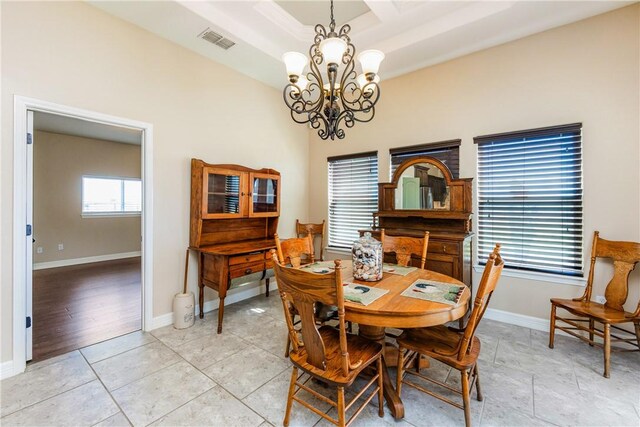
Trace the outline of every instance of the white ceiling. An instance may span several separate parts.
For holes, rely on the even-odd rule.
[[[417,0],[336,0],[334,11],[337,27],[349,22],[351,29],[351,38],[358,51],[375,48],[384,51],[387,56],[380,69],[381,79],[387,79],[451,59],[615,9],[635,2],[632,1],[446,1]],[[313,40],[314,23],[329,24],[329,1],[306,0],[302,1],[245,0],[227,1],[109,1],[87,0],[92,4],[103,10],[276,88],[283,88],[287,81],[281,57],[284,52],[293,50],[307,53]],[[236,42],[228,51],[197,37],[208,28]]]
[[[41,112],[34,112],[34,129],[36,130],[55,133],[103,140],[131,144],[140,145],[142,140],[142,131],[83,120],[76,118]]]

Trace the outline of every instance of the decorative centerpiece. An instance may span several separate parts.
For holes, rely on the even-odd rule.
[[[353,275],[355,279],[366,281],[380,281],[383,277],[383,250],[382,243],[372,237],[370,232],[366,232],[364,236],[354,242],[352,250],[353,262]]]

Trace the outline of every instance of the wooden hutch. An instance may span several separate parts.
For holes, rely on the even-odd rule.
[[[372,233],[375,237],[379,237],[379,230],[385,228],[385,234],[421,237],[425,230],[430,232],[427,255],[426,268],[456,278],[472,289],[472,252],[473,248],[472,215],[472,178],[464,179],[453,179],[448,167],[435,158],[425,156],[406,160],[400,164],[394,175],[391,183],[379,183],[379,210],[374,213],[374,225]],[[420,259],[412,259],[412,265],[419,266]]]
[[[224,302],[228,289],[233,285],[266,279],[266,295],[269,296],[269,279],[266,271],[273,266],[269,251],[275,247],[274,235],[277,229],[280,209],[280,173],[271,169],[263,169],[257,170],[237,165],[217,165],[209,164],[197,159],[191,159],[191,196],[190,249],[198,252],[198,274],[200,318],[204,316],[204,286],[210,287],[219,293],[219,304],[217,332],[221,334],[224,311]]]

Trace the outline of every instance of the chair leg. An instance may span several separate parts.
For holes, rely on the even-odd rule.
[[[590,340],[589,345],[593,347],[594,346],[593,342],[594,338],[594,332],[595,323],[594,319],[589,318],[589,330],[590,328],[589,334],[589,338]]]
[[[345,419],[346,417],[344,391],[344,387],[337,387],[337,400],[338,422],[338,427],[345,427]]]
[[[478,402],[483,400],[483,399],[480,382],[480,378],[479,373],[478,364],[474,365],[475,378],[476,376],[475,382],[477,397]]]
[[[549,340],[549,348],[553,349],[554,347],[555,326],[556,320],[556,307],[552,302],[550,319]]]
[[[461,371],[461,375],[462,393],[463,403],[465,422],[465,427],[471,427],[470,401],[469,378],[466,368]]]
[[[609,379],[610,375],[610,354],[611,350],[610,333],[610,324],[606,323],[604,325],[604,377]]]
[[[268,297],[269,297],[270,293],[270,279],[268,278],[267,277],[265,281],[266,289],[265,296]]]
[[[640,322],[634,322],[635,331],[637,342],[637,344],[640,351]]]
[[[403,348],[399,346],[398,350],[397,363],[397,374],[396,387],[396,391],[399,397],[401,396],[402,383],[403,375],[404,355]]]
[[[297,380],[298,372],[298,368],[294,366],[292,370],[292,374],[288,393],[287,402],[285,413],[285,417],[283,421],[284,427],[288,427],[289,424],[290,414],[292,406],[295,387],[295,384]]]
[[[379,390],[378,393],[379,414],[379,418],[384,416],[384,411],[383,406],[384,402],[383,389],[384,386],[383,381],[384,381],[383,377],[384,371],[383,373],[382,355],[378,359],[377,364],[378,376],[379,374],[378,383]]]

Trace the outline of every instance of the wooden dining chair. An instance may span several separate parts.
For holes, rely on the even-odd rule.
[[[311,232],[312,238],[312,246],[315,241],[317,237],[320,237],[320,248],[318,260],[323,261],[324,257],[325,233],[325,222],[323,219],[322,223],[315,224],[313,223],[300,223],[298,219],[296,219],[296,231],[297,237],[303,237]]]
[[[336,259],[334,272],[326,274],[317,274],[290,267],[286,267],[274,257],[274,267],[279,290],[285,308],[284,313],[293,349],[290,353],[290,359],[293,365],[284,421],[284,426],[288,426],[294,400],[337,426],[348,426],[377,393],[379,416],[383,417],[383,381],[382,348],[380,344],[346,332],[344,303],[340,261]],[[314,311],[316,302],[338,306],[339,325],[337,329],[327,326],[317,326]],[[370,366],[375,367],[375,374],[362,389],[349,402],[345,402],[345,388],[349,388],[364,369]],[[333,406],[337,411],[337,419],[332,418],[327,414],[299,396],[299,391],[306,391],[320,400]],[[336,400],[330,399],[320,394],[306,385],[310,378],[314,378],[328,385],[336,388]],[[350,419],[346,421],[346,411],[373,386],[373,390],[364,400]],[[289,305],[294,305],[301,319],[301,329],[295,329]],[[307,380],[301,381],[304,372],[310,376]]]
[[[627,300],[629,284],[628,279],[630,273],[640,260],[640,243],[620,241],[609,241],[599,237],[599,232],[595,231],[592,245],[590,269],[584,294],[581,298],[569,299],[551,298],[551,306],[549,347],[554,348],[555,329],[559,329],[592,345],[602,346],[604,354],[604,377],[610,378],[610,351],[640,351],[640,299],[636,309],[633,313],[625,311],[623,306]],[[613,261],[613,276],[607,285],[604,293],[605,303],[591,301],[593,286],[595,265],[598,258],[603,259],[607,258]],[[567,318],[556,316],[557,307],[562,309],[579,318]],[[624,323],[633,323],[635,334],[617,326]],[[612,342],[623,342],[636,348],[616,348],[611,346]],[[588,332],[589,339],[575,332],[576,330]],[[603,343],[595,342],[594,335],[603,339]],[[557,326],[557,321],[563,322],[571,326]],[[596,322],[602,324],[602,329],[596,327]],[[611,329],[615,330],[613,334]]]
[[[472,311],[466,326],[464,329],[441,326],[406,330],[397,340],[399,348],[398,355],[397,392],[401,397],[402,383],[464,410],[465,423],[467,427],[471,426],[470,403],[470,394],[475,385],[478,401],[482,401],[482,397],[477,362],[481,347],[480,341],[475,335],[476,330],[485,312],[500,277],[504,264],[500,254],[500,245],[497,244],[487,262],[476,295]],[[458,390],[444,383],[425,376],[419,372],[419,368],[415,362],[420,355],[425,355],[446,364],[460,372],[462,389]],[[462,396],[462,405],[446,397],[425,388],[405,378],[406,374],[414,375],[443,388],[454,392]],[[416,369],[413,371],[406,368],[416,365]]]
[[[280,240],[278,234],[274,235],[278,259],[281,264],[289,264],[294,267],[297,268],[303,265],[315,262],[314,251],[311,232],[309,232],[303,237]]]
[[[311,233],[307,233],[307,237],[295,238],[280,240],[277,234],[274,235],[277,257],[281,264],[288,264],[295,268],[314,263],[315,259]],[[322,324],[330,320],[337,320],[336,308],[332,306],[326,306],[321,304],[317,304],[316,309],[316,322]],[[288,357],[291,346],[290,340],[288,336],[285,352],[285,357]],[[292,307],[291,316],[295,319],[298,313]],[[352,325],[348,321],[348,328],[351,333]],[[296,320],[295,325],[299,325],[299,320]]]
[[[424,231],[424,236],[422,238],[403,236],[394,236],[386,235],[384,229],[381,229],[380,240],[383,245],[383,251],[385,254],[390,253],[394,253],[396,258],[396,264],[403,266],[410,266],[412,255],[414,255],[420,258],[420,268],[424,270],[425,266],[429,236],[429,231]]]

